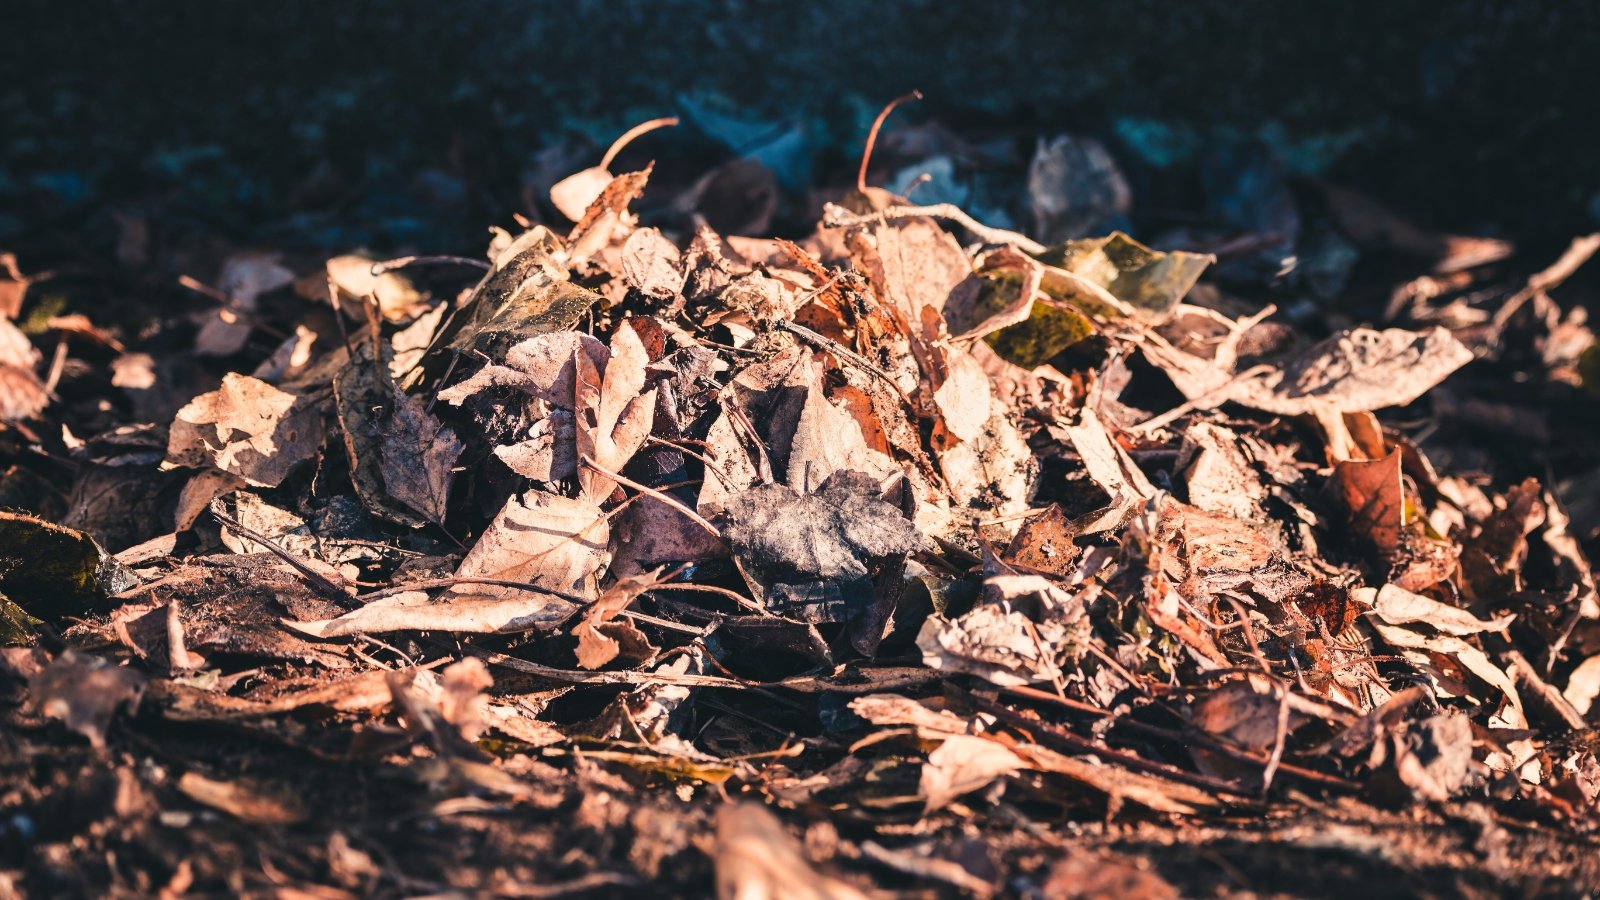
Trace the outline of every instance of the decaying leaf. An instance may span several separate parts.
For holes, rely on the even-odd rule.
[[[975,674],[1003,687],[1055,682],[1062,677],[1062,663],[1080,650],[1073,645],[1085,638],[1085,613],[1082,604],[1040,576],[994,576],[985,583],[991,598],[955,620],[936,615],[927,619],[916,639],[926,665],[942,671]]]
[[[785,485],[763,485],[730,498],[725,506],[723,534],[748,571],[760,580],[774,602],[809,621],[842,621],[871,600],[871,568],[924,547],[926,539],[896,508],[878,499],[876,484],[868,476],[844,471],[830,478],[816,494],[799,494]]]
[[[134,586],[138,581],[128,569],[107,553],[87,534],[21,514],[0,512],[0,592],[39,618],[51,620],[100,608],[113,596]]]

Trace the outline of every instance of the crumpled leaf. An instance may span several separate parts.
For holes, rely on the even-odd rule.
[[[573,407],[577,415],[575,432],[579,459],[590,459],[601,469],[618,474],[649,437],[654,417],[655,391],[640,393],[644,386],[649,356],[630,320],[619,325],[612,339],[611,356],[602,379],[589,355],[582,353],[575,354],[575,390]],[[609,497],[617,487],[616,480],[592,467],[580,466],[579,479],[584,497],[600,502]]]
[[[632,232],[624,244],[620,264],[622,274],[630,286],[647,296],[660,300],[672,299],[682,291],[684,284],[681,253],[675,245],[654,228],[640,228]]]
[[[821,621],[842,621],[848,605],[871,602],[871,567],[926,547],[926,539],[899,510],[877,498],[874,480],[859,473],[843,472],[830,477],[817,493],[803,495],[782,484],[762,485],[729,498],[724,509],[723,535],[745,568],[770,591],[798,603],[818,590],[823,594],[813,599],[827,609]]]
[[[865,232],[872,252],[862,263],[867,275],[882,296],[910,322],[921,322],[924,307],[941,311],[952,291],[972,273],[971,265],[956,239],[930,219],[909,219],[894,223],[881,223]]]
[[[438,676],[438,695],[435,699],[442,717],[464,741],[470,742],[478,739],[486,728],[489,699],[485,692],[494,685],[494,680],[484,663],[479,658],[469,657],[450,664]]]
[[[589,609],[575,629],[578,644],[576,652],[579,666],[588,669],[597,669],[617,658],[624,648],[625,641],[631,649],[646,648],[645,656],[653,655],[655,649],[645,634],[629,621],[617,618],[638,596],[656,583],[655,572],[647,575],[623,578],[608,587]]]
[[[540,225],[515,239],[493,259],[495,268],[475,287],[472,295],[435,338],[435,346],[447,347],[459,353],[477,352],[498,360],[508,347],[532,336],[568,330],[600,299],[599,295],[569,282],[566,267],[557,261],[561,241]]]
[[[1109,505],[1093,517],[1092,521],[1080,525],[1080,533],[1088,534],[1120,527],[1136,507],[1156,493],[1156,489],[1124,450],[1112,439],[1105,426],[1092,409],[1084,408],[1076,425],[1061,427],[1062,432],[1077,452],[1092,481],[1111,498]]]
[[[631,227],[631,217],[628,213],[628,206],[641,195],[653,168],[653,163],[641,171],[622,174],[610,180],[591,202],[567,237],[566,244],[568,254],[574,259],[583,259],[591,256],[612,242],[619,227]]]
[[[422,403],[395,386],[393,390],[392,413],[381,442],[384,486],[391,496],[432,523],[442,523],[446,513],[450,485],[454,474],[453,467],[464,447],[453,431],[428,412]]]
[[[1246,679],[1230,681],[1203,696],[1194,704],[1191,722],[1193,726],[1236,747],[1265,756],[1280,739],[1280,716],[1288,716],[1282,722],[1286,731],[1292,731],[1308,719],[1300,710],[1284,706],[1283,687],[1257,675]],[[1205,773],[1228,777],[1244,776],[1257,768],[1197,744],[1189,749],[1199,769]]]
[[[249,316],[257,310],[259,296],[292,284],[295,279],[294,273],[283,265],[278,254],[240,253],[228,259],[218,278],[217,290],[233,302],[234,306],[220,308],[206,316],[195,340],[197,354],[205,356],[230,356],[242,350],[253,328]]]
[[[1440,714],[1415,722],[1393,735],[1391,750],[1396,775],[1419,799],[1443,802],[1457,794],[1482,772],[1482,767],[1472,756],[1473,735],[1470,721],[1463,715]]]
[[[1230,400],[1264,412],[1292,415],[1368,412],[1388,407],[1402,407],[1417,399],[1471,360],[1473,354],[1443,328],[1420,332],[1391,328],[1377,332],[1365,327],[1336,334],[1280,365],[1248,378],[1237,378],[1225,369],[1202,363],[1185,352],[1146,347],[1146,355],[1166,371],[1183,395],[1212,409]]]
[[[120,710],[136,708],[144,690],[145,678],[137,671],[112,665],[98,657],[67,650],[29,680],[29,691],[34,706],[41,714],[60,721],[89,740],[97,748],[104,748],[107,729],[114,717]]]
[[[312,458],[320,447],[323,435],[321,413],[311,401],[248,376],[229,372],[218,390],[201,395],[180,409],[170,429],[164,470],[177,467],[214,468],[244,479],[250,486],[277,487],[295,466]]]
[[[984,788],[997,779],[1027,767],[1023,760],[1003,744],[986,737],[956,734],[947,737],[929,756],[921,771],[919,792],[924,799],[924,811],[931,812],[943,808],[962,795]]]
[[[1061,677],[1060,662],[1081,651],[1081,642],[1087,638],[1087,617],[1082,603],[1039,575],[994,576],[985,581],[986,601],[954,620],[936,614],[925,621],[916,639],[924,664],[939,671],[972,673],[1001,686],[1022,686],[1055,681]]]

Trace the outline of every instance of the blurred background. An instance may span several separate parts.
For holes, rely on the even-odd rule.
[[[1326,182],[1359,189],[1427,229],[1560,243],[1600,224],[1600,174],[1592,139],[1600,106],[1595,59],[1600,4],[1472,0],[1290,4],[1263,0],[1071,2],[681,0],[525,2],[515,0],[153,3],[11,1],[0,34],[0,249],[48,254],[49,228],[78,227],[90,216],[189,217],[232,240],[446,250],[480,246],[485,224],[549,215],[541,192],[560,176],[593,163],[617,133],[643,119],[678,113],[687,126],[640,141],[638,158],[660,160],[654,184],[690,184],[722,160],[756,157],[777,182],[771,230],[802,230],[809,221],[808,187],[850,182],[868,123],[884,102],[915,87],[927,98],[896,113],[888,133],[908,132],[874,177],[887,185],[903,162],[942,158],[914,200],[957,199],[1025,229],[1031,216],[1023,186],[1042,139],[1073,136],[1061,162],[1076,173],[1106,154],[1137,201],[1132,224],[1148,239],[1232,203],[1236,220],[1260,214],[1259,192]],[[1090,192],[1121,189],[1103,178]],[[1110,218],[1130,212],[1110,199]]]

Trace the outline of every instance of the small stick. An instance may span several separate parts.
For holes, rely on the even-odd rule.
[[[1010,245],[1027,254],[1036,256],[1044,253],[1049,248],[1019,233],[984,225],[953,204],[945,203],[926,206],[895,206],[873,213],[858,215],[834,204],[826,204],[822,226],[829,228],[854,227],[902,218],[927,217],[947,219],[958,223],[986,243]]]
[[[607,170],[617,154],[636,138],[651,131],[665,127],[672,127],[679,124],[679,119],[675,117],[662,117],[647,121],[635,126],[616,139],[607,151],[599,164],[599,168]]]
[[[622,484],[642,492],[680,512],[716,538],[721,539],[723,534],[714,525],[677,500],[662,492],[634,481],[601,467],[587,456],[582,456],[581,462],[593,470]]]
[[[307,563],[266,536],[243,525],[222,511],[218,503],[214,501],[209,510],[210,514],[224,526],[251,541],[263,546],[290,565],[304,577],[325,593],[337,599],[347,601],[353,598],[349,589],[335,583],[322,573],[318,572]]]
[[[870,161],[880,129],[887,118],[897,106],[910,101],[919,101],[924,98],[920,91],[914,90],[909,93],[896,98],[888,103],[880,112],[875,119],[868,134],[858,172],[857,187],[858,193],[865,194],[867,190],[866,180]]]
[[[401,268],[424,265],[457,265],[475,268],[487,271],[493,268],[487,261],[467,257],[448,255],[411,255],[374,263],[369,271],[372,276],[379,276]]]

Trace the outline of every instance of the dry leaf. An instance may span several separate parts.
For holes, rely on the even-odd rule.
[[[579,458],[591,460],[601,469],[618,474],[649,437],[653,421],[655,390],[639,395],[645,383],[645,371],[649,358],[644,346],[631,324],[625,321],[613,335],[610,360],[606,365],[603,381],[588,354],[576,353],[575,385],[576,437]],[[580,467],[579,477],[585,497],[601,503],[616,490],[616,480],[591,467]]]
[[[1392,584],[1386,584],[1371,597],[1364,597],[1376,615],[1391,625],[1426,624],[1445,634],[1460,636],[1489,632],[1504,632],[1515,618],[1514,614],[1493,621],[1479,620],[1466,611],[1411,592]],[[1356,593],[1365,594],[1372,589],[1365,589]]]
[[[145,677],[136,671],[112,665],[99,658],[69,650],[60,655],[41,671],[29,678],[29,692],[34,706],[41,714],[60,721],[86,738],[97,748],[105,747],[106,732],[114,716],[126,707],[130,712],[136,709],[145,687]]]
[[[1004,745],[990,738],[959,734],[946,737],[941,745],[930,754],[922,769],[919,785],[926,813],[941,809],[960,796],[985,787],[997,779],[1027,767],[1024,761]]]
[[[1401,472],[1401,452],[1396,450],[1385,458],[1376,460],[1347,460],[1335,464],[1333,483],[1348,513],[1351,528],[1359,536],[1368,541],[1385,557],[1392,557],[1400,547],[1406,504]]]
[[[239,477],[254,487],[276,487],[286,478],[293,467],[314,457],[322,442],[321,414],[316,407],[297,396],[245,375],[229,373],[218,390],[199,396],[180,410],[169,431],[167,456],[161,467],[214,468]]]
[[[443,523],[447,509],[449,489],[454,473],[453,467],[464,448],[454,432],[427,411],[421,402],[395,386],[392,411],[382,444],[384,485],[390,495],[432,523]]]
[[[528,583],[581,596],[593,595],[597,573],[608,563],[609,524],[597,506],[590,502],[530,490],[525,496],[510,498],[465,557],[454,575],[459,578],[483,578]],[[570,602],[549,596],[530,599],[528,592],[505,586],[463,584],[451,588],[439,599],[446,604],[468,599],[501,600],[544,605],[549,610],[544,619],[563,620],[574,610]]]
[[[257,825],[282,826],[298,824],[307,820],[310,816],[299,799],[289,794],[268,792],[261,787],[240,781],[222,781],[211,779],[194,772],[186,772],[177,782],[177,788],[191,799],[224,812],[244,822]]]
[[[867,895],[847,883],[814,870],[802,855],[800,844],[790,837],[777,817],[756,803],[727,803],[718,809],[716,820],[716,895],[719,900],[866,900]]]

